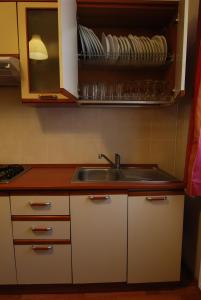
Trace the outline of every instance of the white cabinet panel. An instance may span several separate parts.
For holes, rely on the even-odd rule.
[[[38,196],[32,195],[24,195],[20,196],[18,195],[15,195],[11,196],[11,209],[12,215],[68,215],[69,213],[69,196],[50,196],[52,195],[47,196],[41,195],[43,196],[37,195]]]
[[[70,222],[62,221],[13,221],[13,235],[14,239],[66,239],[70,239]]]
[[[19,284],[42,284],[71,283],[71,245],[49,245],[15,245],[16,264],[17,270],[17,279]]]
[[[58,3],[59,28],[59,38],[60,60],[60,87],[64,89],[65,91],[70,92],[73,96],[78,97],[78,59],[77,52],[78,54],[77,45],[77,9],[76,0],[59,0]]]
[[[133,196],[128,198],[128,283],[162,282],[173,281],[180,281],[180,275],[181,253],[182,241],[183,219],[184,196],[180,195],[174,196],[166,196],[163,195],[159,197],[166,200],[160,200],[150,201],[151,199],[144,196]]]
[[[96,199],[97,195],[91,197],[88,195],[70,196],[71,224],[72,250],[73,283],[90,283],[113,282],[126,282],[127,256],[127,195],[112,195],[105,199],[100,199],[99,196],[104,197],[104,195],[98,195],[98,199]]]
[[[10,212],[10,208],[9,197],[0,197],[0,243],[1,247],[0,262],[0,284],[15,284],[16,282],[16,273],[15,266],[14,253],[12,235],[12,229]]]

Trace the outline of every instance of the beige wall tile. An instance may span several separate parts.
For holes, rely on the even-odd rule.
[[[175,141],[173,140],[152,140],[151,143],[151,154],[150,163],[156,163],[162,169],[174,175],[175,171]]]

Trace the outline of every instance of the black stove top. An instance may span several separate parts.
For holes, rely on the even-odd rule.
[[[24,173],[27,170],[22,165],[18,165],[14,164],[16,165],[0,165],[0,183],[7,183],[14,179],[14,178],[20,174]]]

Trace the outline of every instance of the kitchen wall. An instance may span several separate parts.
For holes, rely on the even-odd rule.
[[[112,157],[115,152],[121,153],[123,163],[158,163],[160,167],[172,173],[175,173],[175,160],[176,142],[178,123],[178,106],[176,105],[169,108],[157,109],[152,109],[104,108],[99,109],[95,108],[39,108],[27,106],[20,103],[20,92],[18,88],[0,88],[0,132],[1,130],[0,157],[1,163],[94,163],[105,162],[97,160],[98,153],[102,152]]]
[[[0,152],[0,163],[105,163],[97,159],[98,153],[103,152],[112,158],[115,151],[121,154],[123,163],[157,163],[163,169],[183,179],[184,162],[185,157],[188,123],[190,104],[190,95],[178,105],[178,104],[171,107],[146,109],[138,108],[50,108],[41,107],[39,108],[23,105],[20,103],[20,88],[4,88],[0,87],[0,131],[1,135]],[[191,1],[191,22],[195,23],[198,0]],[[193,72],[187,76],[192,78]],[[190,35],[189,41],[192,43],[192,39]],[[190,83],[188,83],[187,90],[189,89]]]

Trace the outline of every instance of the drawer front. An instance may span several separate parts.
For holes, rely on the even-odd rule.
[[[15,245],[16,266],[17,270],[17,278],[18,284],[47,284],[68,283],[72,283],[71,266],[71,245],[50,245]]]
[[[69,196],[43,196],[45,195],[39,196],[34,195],[26,196],[20,196],[16,195],[18,196],[12,196],[10,197],[11,201],[11,211],[12,215],[68,215],[69,213]]]
[[[70,222],[64,221],[14,221],[13,224],[13,235],[14,239],[70,239]]]

